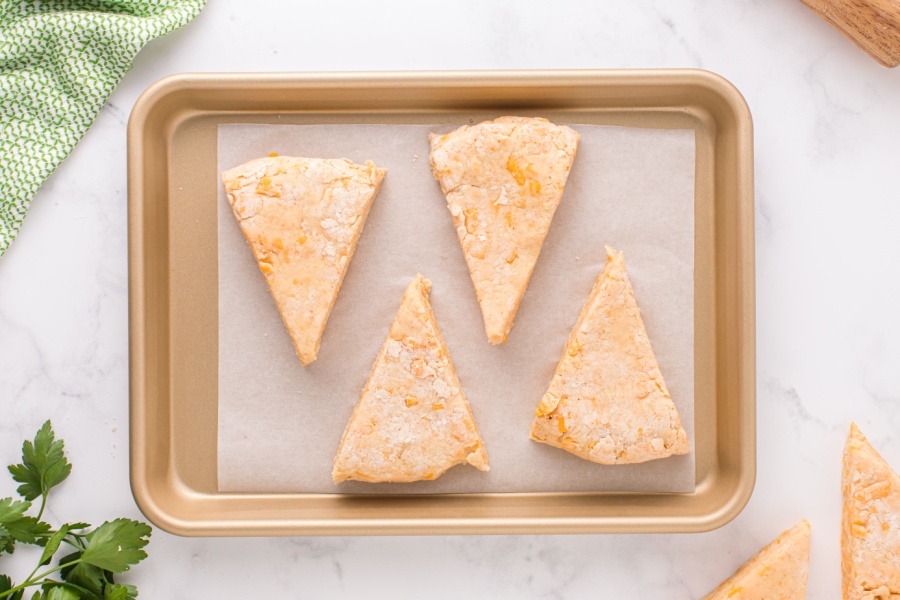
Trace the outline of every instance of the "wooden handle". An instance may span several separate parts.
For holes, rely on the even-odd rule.
[[[801,0],[808,6],[861,49],[885,67],[894,67],[900,65],[900,0]]]

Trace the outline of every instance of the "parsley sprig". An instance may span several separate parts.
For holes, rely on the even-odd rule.
[[[55,529],[42,519],[50,490],[62,483],[71,473],[72,467],[65,457],[63,440],[56,440],[49,420],[38,431],[33,441],[27,440],[23,443],[22,463],[7,467],[13,479],[20,484],[16,491],[22,499],[0,498],[0,555],[13,553],[17,543],[41,547],[42,551],[36,567],[22,583],[15,585],[7,575],[0,575],[0,599],[23,600],[29,588],[39,586],[29,600],[133,600],[139,592],[134,586],[118,584],[114,580],[114,575],[127,571],[147,556],[143,549],[149,542],[151,528],[144,523],[124,518],[106,522],[94,529],[87,523],[66,523]],[[35,517],[27,514],[39,497],[40,505]],[[64,546],[70,551],[51,565]]]

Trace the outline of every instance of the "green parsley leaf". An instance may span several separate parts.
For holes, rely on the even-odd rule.
[[[62,541],[68,533],[68,526],[63,525],[57,532],[50,537],[45,546],[39,562],[40,565],[45,565],[49,563],[55,553],[57,552]]]
[[[63,587],[73,592],[82,600],[100,600],[100,597],[87,589],[68,582],[57,581],[49,579],[46,579],[41,582],[41,588],[45,594],[55,587]]]
[[[18,542],[29,544],[44,545],[44,535],[52,528],[48,523],[39,520],[34,517],[26,516],[18,520],[8,523],[5,527],[11,537]]]
[[[4,574],[0,574],[0,593],[8,591],[13,587],[10,577]]]
[[[23,536],[23,528],[27,530],[29,524],[26,520],[32,518],[23,516],[25,512],[31,505],[31,503],[10,498],[0,499],[0,553],[5,552],[11,554],[15,551],[15,542],[18,536]]]
[[[17,493],[21,496],[29,500],[33,500],[41,495],[42,491],[40,479],[40,475],[22,464],[8,466],[9,471],[12,475],[14,480],[22,484],[17,489]]]
[[[37,592],[32,596],[32,600],[81,600],[81,596],[78,592],[63,586],[55,586],[41,592]]]
[[[107,582],[105,574],[103,570],[95,566],[80,561],[78,564],[64,568],[60,572],[62,579],[67,582],[88,590],[92,594],[98,599],[102,596],[103,588]],[[60,565],[75,561],[81,558],[82,554],[79,550],[60,559]]]
[[[141,549],[148,544],[152,529],[148,525],[134,520],[121,518],[110,522],[105,522],[87,536],[88,542],[81,558],[84,562],[115,573],[120,573],[129,569],[131,565],[137,564],[148,555]]]
[[[13,500],[13,498],[4,498],[0,500],[0,523],[5,525],[19,520],[23,517],[25,512],[30,508],[31,503],[19,500]]]
[[[10,536],[9,532],[5,530],[1,525],[0,527],[0,553],[7,552],[5,553],[12,554],[15,549],[15,540]]]
[[[17,489],[17,493],[21,496],[29,500],[33,500],[41,495],[40,475],[32,472],[29,468],[22,464],[8,466],[8,469],[16,482],[23,483]]]
[[[138,591],[134,586],[117,584],[106,585],[104,592],[103,600],[134,600],[138,595]]]
[[[38,431],[33,442],[26,440],[23,445],[23,463],[7,467],[15,480],[22,484],[16,491],[27,500],[32,500],[47,493],[51,489],[66,479],[71,472],[71,467],[64,455],[64,441],[56,440],[49,419]]]

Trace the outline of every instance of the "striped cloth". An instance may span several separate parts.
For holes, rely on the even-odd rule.
[[[108,96],[131,66],[135,56],[147,42],[185,25],[200,12],[206,0],[0,0],[0,257],[4,254],[20,228],[26,212],[38,188],[74,147],[91,124]]]

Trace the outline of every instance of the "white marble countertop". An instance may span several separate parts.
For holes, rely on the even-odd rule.
[[[235,539],[184,539],[155,530],[147,559],[128,577],[147,599],[248,598],[525,598],[700,598],[779,532],[806,517],[814,526],[809,598],[839,599],[840,456],[849,421],[855,420],[885,457],[900,469],[900,387],[895,376],[900,359],[900,280],[896,273],[900,255],[900,69],[886,71],[857,50],[796,0],[706,0],[611,2],[576,1],[416,2],[301,2],[213,0],[193,25],[147,46],[79,146],[39,192],[17,240],[0,263],[0,393],[6,413],[0,424],[0,465],[15,460],[21,440],[49,416],[68,445],[75,471],[54,499],[50,518],[102,520],[120,516],[140,517],[128,485],[127,395],[126,120],[137,95],[157,78],[182,71],[312,71],[339,70],[702,67],[730,79],[748,99],[755,121],[758,314],[758,481],[750,504],[734,522],[714,532],[691,535],[631,535]],[[0,496],[13,492],[12,482],[0,475]]]

